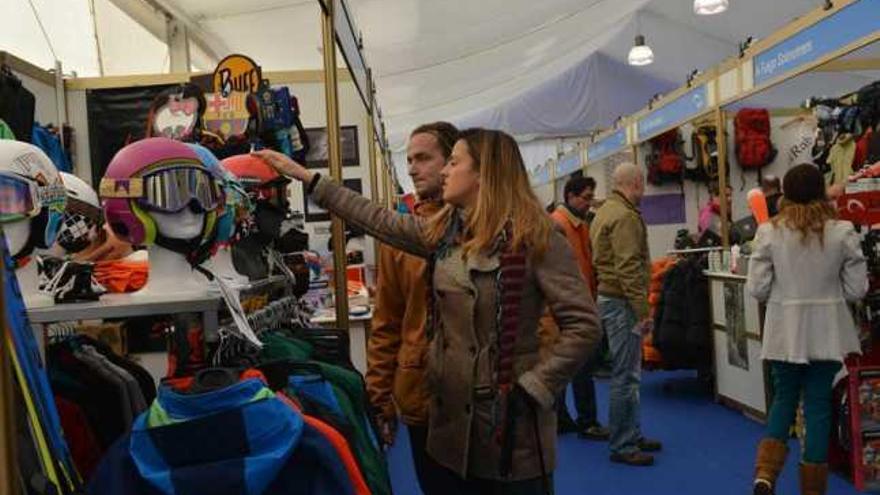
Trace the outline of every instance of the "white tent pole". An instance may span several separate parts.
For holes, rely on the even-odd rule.
[[[34,6],[33,0],[25,0],[29,5],[31,9],[35,19],[37,22],[54,60],[58,60],[58,57],[56,53],[53,45],[35,5]]]
[[[90,14],[92,22],[94,34],[94,38],[99,70],[99,76],[102,77],[105,75],[103,57],[98,29],[97,16],[96,18],[95,0],[89,0],[89,4]]]
[[[167,0],[144,0],[153,4],[186,27],[187,35],[207,54],[218,62],[224,56],[232,53],[226,44],[221,38],[210,33],[201,27],[197,22],[186,15],[183,11]],[[189,65],[185,70],[189,71]]]
[[[170,73],[181,73],[190,71],[190,55],[188,29],[184,23],[177,19],[173,18],[168,18],[166,31],[167,35],[166,39],[170,61],[169,61]]]

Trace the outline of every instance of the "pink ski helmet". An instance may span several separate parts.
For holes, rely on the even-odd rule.
[[[203,240],[208,241],[215,227],[218,213],[223,208],[224,198],[222,187],[214,174],[203,165],[198,155],[185,144],[162,137],[154,137],[132,143],[120,150],[111,161],[101,182],[99,194],[102,198],[107,222],[118,237],[135,245],[149,245],[155,243],[157,236],[157,226],[149,212],[154,211],[172,213],[193,205],[207,214],[202,234]]]

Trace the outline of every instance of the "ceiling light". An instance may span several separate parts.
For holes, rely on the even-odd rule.
[[[638,66],[642,66],[651,64],[655,58],[652,50],[645,42],[645,37],[642,35],[637,35],[635,39],[635,43],[628,55],[628,61],[629,65]]]
[[[712,15],[719,14],[727,10],[729,6],[729,0],[695,0],[693,8],[696,15]]]

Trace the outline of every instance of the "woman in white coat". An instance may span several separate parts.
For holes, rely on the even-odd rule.
[[[758,446],[754,495],[772,494],[776,480],[784,465],[790,429],[795,419],[799,399],[803,393],[807,435],[800,468],[801,494],[824,495],[827,483],[827,457],[829,440],[833,381],[847,355],[860,352],[858,333],[847,303],[863,298],[868,288],[866,261],[861,249],[860,240],[851,223],[837,220],[835,208],[827,202],[823,177],[814,165],[799,165],[788,171],[783,180],[783,197],[779,215],[758,229],[749,268],[748,289],[755,298],[766,303],[762,358],[770,362],[774,390],[766,437]]]

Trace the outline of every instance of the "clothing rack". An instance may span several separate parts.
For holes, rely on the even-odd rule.
[[[270,303],[265,307],[246,315],[247,324],[252,332],[257,335],[268,330],[279,329],[286,325],[297,325],[305,326],[306,316],[298,298],[294,296],[287,296]],[[233,317],[233,321],[219,328],[218,333],[219,342],[212,358],[214,366],[228,366],[231,361],[239,363],[245,362],[254,363],[258,362],[259,348],[252,340],[246,337]]]
[[[667,253],[668,255],[681,254],[696,254],[707,253],[717,251],[722,251],[725,249],[719,245],[718,247],[698,248],[683,249],[673,250],[668,250]]]
[[[47,325],[45,330],[47,339],[50,343],[77,335],[78,331],[78,324],[74,322],[58,322]]]
[[[295,296],[286,296],[270,303],[266,306],[247,315],[246,319],[250,325],[258,333],[267,329],[272,329],[276,328],[280,325],[304,318],[303,309],[300,305],[300,300]],[[231,323],[221,327],[220,332],[235,332],[235,324]]]

